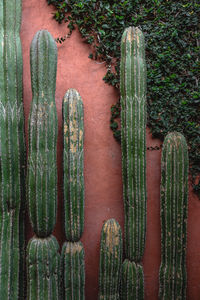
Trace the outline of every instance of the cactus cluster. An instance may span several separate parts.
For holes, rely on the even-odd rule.
[[[32,91],[33,97],[29,119],[29,150],[27,174],[27,194],[31,224],[36,235],[29,242],[27,252],[27,275],[28,299],[40,300],[45,299],[54,300],[59,299],[58,288],[59,260],[58,245],[55,238],[51,235],[56,221],[57,193],[57,177],[56,154],[57,132],[57,115],[55,103],[55,92],[57,61],[57,47],[54,40],[48,31],[41,30],[37,32],[32,41],[30,54]],[[37,282],[40,277],[42,282]]]
[[[99,300],[119,300],[120,294],[119,295],[120,289],[119,290],[120,285],[121,267],[122,263],[122,234],[120,226],[116,220],[112,219],[108,219],[104,224],[102,228],[101,235],[100,257],[99,280]]]
[[[63,99],[63,169],[65,228],[66,240],[60,258],[58,242],[52,234],[56,222],[57,204],[57,176],[56,155],[57,133],[57,115],[55,101],[57,58],[57,48],[54,40],[47,30],[38,31],[32,41],[30,54],[31,60],[31,78],[33,99],[29,119],[29,149],[27,175],[27,188],[25,193],[25,158],[24,121],[22,93],[22,56],[19,32],[21,23],[21,1],[0,1],[0,22],[1,26],[0,45],[0,161],[1,171],[0,190],[1,194],[0,209],[0,299],[7,300],[25,299],[24,286],[24,230],[25,194],[28,201],[30,221],[35,235],[28,243],[27,252],[27,300],[85,300],[85,278],[84,249],[80,240],[84,227],[84,181],[83,168],[84,150],[83,146],[84,136],[83,105],[81,97],[75,89],[69,89]],[[121,94],[121,134],[122,156],[123,191],[125,219],[125,259],[122,265],[122,233],[119,224],[113,219],[106,221],[103,226],[101,234],[99,285],[99,300],[140,300],[144,299],[144,276],[141,261],[144,253],[146,228],[146,71],[144,37],[139,28],[129,27],[123,33],[121,44],[120,90]],[[188,188],[188,154],[186,140],[180,133],[174,132],[168,134],[164,141],[162,154],[161,195],[161,257],[159,298],[163,300],[186,300],[186,244]]]
[[[24,130],[24,117],[22,93],[23,89],[22,84],[22,56],[20,35],[21,17],[21,1],[8,0],[10,1],[0,1],[0,22],[1,26],[0,31],[0,122],[0,164],[1,168],[0,185],[1,200],[0,201],[0,299],[8,300],[23,299],[24,295],[24,221],[25,199],[25,159],[26,155],[25,151]]]
[[[80,241],[79,241],[82,235],[84,226],[84,185],[83,164],[84,154],[83,143],[84,139],[83,106],[82,100],[78,92],[74,89],[69,89],[65,95],[63,101],[63,105],[62,109],[63,115],[63,162],[64,201],[65,223],[65,231],[67,242],[64,243],[61,255],[62,299],[81,300],[85,300],[85,279],[84,256],[84,248]]]
[[[162,154],[161,171],[161,253],[161,262],[159,278],[160,279],[159,298],[165,300],[171,299],[173,300],[178,299],[182,300],[186,299],[186,283],[187,279],[186,268],[186,245],[187,225],[188,179],[188,156],[187,145],[184,137],[180,133],[172,132],[167,135],[164,141]]]
[[[122,36],[121,47],[120,87],[121,97],[121,136],[122,158],[123,192],[125,220],[125,256],[131,263],[135,262],[135,266],[140,263],[144,252],[146,229],[146,153],[146,74],[145,51],[144,39],[143,34],[139,28],[129,27],[124,32]],[[139,284],[140,278],[134,277],[133,285]],[[143,293],[139,293],[136,299],[143,299]],[[140,289],[136,285],[133,289]],[[143,273],[135,272],[136,275]],[[126,297],[122,299],[130,299]],[[127,291],[130,289],[127,286]]]

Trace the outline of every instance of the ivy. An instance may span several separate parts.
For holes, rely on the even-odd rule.
[[[197,175],[200,175],[200,119],[199,114],[200,92],[199,82],[200,66],[200,5],[198,0],[189,2],[186,0],[175,1],[171,0],[124,0],[120,1],[116,0],[84,0],[80,1],[74,0],[48,0],[48,4],[53,4],[55,8],[54,19],[60,23],[66,22],[69,29],[69,37],[76,25],[77,26],[84,40],[91,45],[91,51],[89,58],[105,62],[107,71],[103,79],[107,83],[119,89],[120,42],[122,34],[125,28],[129,26],[138,26],[143,32],[145,36],[146,46],[148,102],[148,125],[151,129],[153,136],[163,139],[169,131],[178,131],[184,134],[187,140],[189,146],[190,172],[192,176],[194,190],[200,193],[200,184]],[[115,136],[119,139],[120,135],[118,124],[115,120],[115,114],[120,111],[119,102],[116,106],[111,108],[111,121],[110,125],[114,132]],[[66,38],[57,39],[62,43]]]

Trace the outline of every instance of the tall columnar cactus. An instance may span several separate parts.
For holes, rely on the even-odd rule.
[[[85,279],[84,256],[84,248],[79,240],[83,232],[84,222],[84,187],[83,164],[84,153],[83,152],[84,124],[83,117],[83,105],[82,100],[78,92],[74,89],[69,89],[65,95],[63,101],[63,144],[64,148],[63,155],[64,191],[65,230],[66,237],[68,242],[64,243],[62,250],[61,261],[61,269],[62,279],[61,283],[62,299],[83,300],[85,299]]]
[[[125,250],[126,258],[132,261],[140,262],[144,252],[146,228],[146,74],[145,51],[144,38],[142,33],[139,28],[129,27],[123,33],[121,44],[121,61],[120,80],[121,102],[121,134],[122,156],[123,189],[124,197],[125,225]]]
[[[27,181],[28,185],[27,189],[27,193],[29,208],[29,214],[32,226],[34,231],[38,237],[46,237],[51,234],[56,221],[57,193],[57,175],[56,154],[57,132],[57,117],[55,101],[56,69],[57,71],[57,47],[54,40],[48,31],[42,30],[37,32],[32,41],[30,54],[32,91],[33,97],[29,119],[29,147],[28,166]]]
[[[79,240],[79,242],[66,242],[63,244],[61,256],[61,271],[62,275],[61,286],[62,299],[79,300],[85,300],[85,277],[84,254],[84,249],[82,244]]]
[[[65,222],[65,231],[66,237],[68,241],[78,241],[83,233],[84,223],[84,187],[83,164],[84,153],[83,150],[84,126],[83,119],[83,105],[82,100],[78,92],[73,89],[69,89],[65,95],[63,101],[63,141],[64,149],[63,153],[64,183],[64,200]]]
[[[134,262],[132,262],[127,259],[124,260],[122,267],[122,272],[121,293],[121,299],[126,300],[140,299],[144,299],[144,281],[143,283],[144,278],[143,269],[141,265]]]
[[[122,234],[120,226],[114,219],[110,219],[104,223],[101,234],[100,260],[99,284],[99,300],[119,300],[120,277],[121,273],[122,257]]]
[[[188,189],[188,156],[187,145],[184,137],[180,133],[174,132],[167,135],[164,141],[162,154],[161,175],[161,255],[160,278],[160,284],[159,295],[160,299],[182,300],[186,299],[186,246],[187,224]]]
[[[0,204],[0,299],[8,300],[23,299],[24,254],[24,220],[25,198],[24,181],[25,183],[25,159],[24,122],[22,90],[22,57],[20,36],[21,16],[21,0],[16,1],[12,0],[6,1],[0,0],[0,167],[1,165],[0,188],[1,197]]]
[[[31,76],[33,97],[29,119],[29,149],[27,177],[27,189],[30,219],[34,231],[36,235],[29,243],[27,257],[27,274],[28,300],[42,300],[46,299],[51,300],[59,300],[58,278],[59,262],[58,244],[55,237],[51,236],[56,220],[57,192],[57,178],[56,155],[57,129],[57,116],[55,102],[55,90],[57,62],[57,47],[50,33],[44,30],[40,30],[34,37],[31,46]]]
[[[46,238],[41,238],[33,237],[29,242],[27,249],[27,267],[28,271],[27,276],[27,287],[28,285],[27,298],[30,300],[34,300],[38,299],[49,300],[60,299],[59,294],[59,273],[60,257],[58,252],[59,246],[57,242],[55,237],[52,235]]]

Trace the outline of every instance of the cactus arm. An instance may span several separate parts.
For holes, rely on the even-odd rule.
[[[83,148],[84,129],[83,118],[83,105],[82,100],[78,92],[73,89],[69,89],[65,95],[63,102],[63,143],[64,147],[63,156],[64,178],[64,189],[65,223],[65,232],[67,240],[72,241],[78,241],[83,233],[84,223],[84,187],[83,164],[84,155]]]
[[[100,258],[99,284],[99,300],[108,300],[110,299],[115,300],[119,300],[119,291],[121,270],[122,258],[122,234],[120,226],[114,219],[110,219],[103,224],[101,235]]]
[[[160,282],[159,295],[160,299],[186,299],[186,276],[187,278],[186,269],[186,245],[187,223],[188,179],[188,160],[187,145],[184,137],[180,133],[174,132],[168,134],[165,139],[163,146],[162,157],[161,172],[161,263],[159,276]]]
[[[57,117],[55,101],[55,85],[56,77],[57,55],[57,49],[54,41],[51,35],[47,31],[43,30],[36,33],[31,45],[31,73],[33,97],[29,119],[29,146],[28,169],[28,186],[27,191],[29,207],[29,213],[32,226],[38,237],[46,237],[51,233],[54,227],[56,220],[57,183],[56,151],[57,135]]]

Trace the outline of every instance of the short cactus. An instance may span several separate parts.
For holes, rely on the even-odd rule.
[[[162,154],[161,173],[161,255],[160,278],[159,298],[163,300],[171,299],[172,300],[178,299],[182,300],[186,299],[186,283],[187,279],[186,268],[186,247],[187,225],[188,188],[188,156],[187,145],[184,137],[180,133],[174,132],[167,135],[164,141]]]
[[[55,88],[56,80],[57,58],[57,48],[54,40],[48,31],[42,30],[37,32],[32,41],[30,54],[31,56],[31,77],[33,98],[31,106],[31,110],[29,118],[29,155],[28,157],[27,192],[29,208],[29,214],[32,226],[34,231],[38,237],[46,237],[52,233],[56,221],[57,201],[57,177],[56,154],[57,132],[57,117],[55,101]]]
[[[143,269],[141,265],[139,264],[135,264],[135,262],[132,262],[127,259],[124,260],[122,267],[122,272],[121,293],[121,299],[123,300],[144,299],[144,278]]]
[[[120,80],[121,102],[121,134],[122,156],[122,165],[123,183],[124,201],[125,223],[125,256],[131,261],[140,262],[144,252],[146,229],[146,71],[144,37],[139,28],[129,27],[123,33],[121,44],[121,61]]]
[[[78,241],[83,233],[84,223],[84,187],[83,164],[83,154],[84,156],[83,147],[84,130],[83,117],[83,105],[82,100],[78,92],[73,89],[69,89],[65,95],[63,101],[63,141],[64,149],[63,153],[64,183],[64,200],[65,222],[65,231],[66,237],[68,241]]]
[[[60,300],[59,291],[59,280],[60,260],[60,256],[58,252],[59,246],[57,242],[55,237],[52,235],[46,238],[40,238],[34,237],[29,241],[27,249],[27,285],[28,289],[27,294],[27,300]]]
[[[66,242],[63,244],[61,256],[61,272],[62,280],[61,279],[62,288],[61,286],[62,299],[78,300],[85,300],[85,277],[84,254],[84,249],[81,242],[78,242]]]
[[[102,228],[101,236],[100,259],[99,283],[99,300],[119,300],[119,294],[120,282],[122,259],[122,234],[120,226],[114,219],[110,219],[105,222]]]
[[[25,199],[25,161],[26,155],[25,151],[24,128],[24,118],[22,92],[23,92],[22,81],[22,56],[20,35],[21,17],[21,1],[8,0],[10,1],[0,1],[0,22],[1,26],[0,43],[0,161],[1,171],[0,190],[1,194],[0,207],[0,299],[7,300],[13,300],[24,299],[24,221]]]

